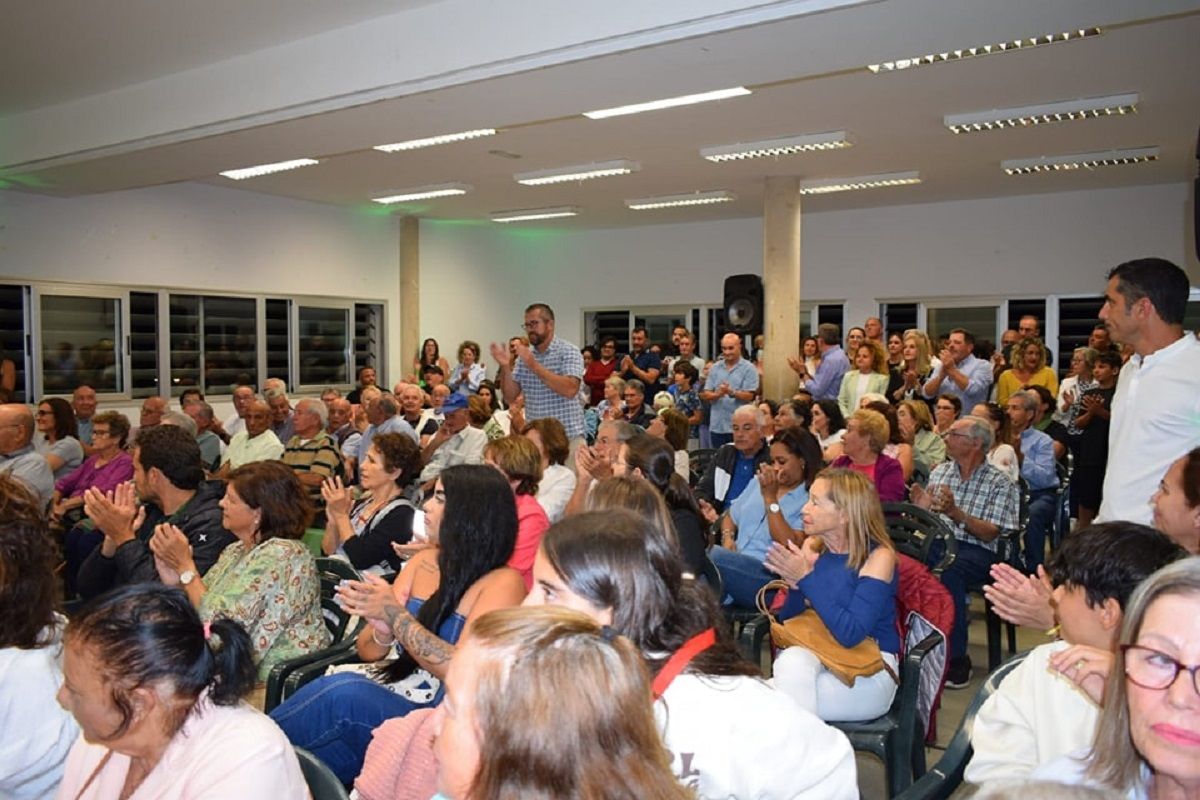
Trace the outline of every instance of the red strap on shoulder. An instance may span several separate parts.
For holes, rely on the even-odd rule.
[[[696,656],[713,645],[716,640],[714,628],[708,628],[685,642],[668,660],[664,666],[655,677],[652,683],[653,694],[656,699],[662,696],[671,683],[688,665]]]

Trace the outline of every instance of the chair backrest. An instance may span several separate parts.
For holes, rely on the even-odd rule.
[[[689,461],[689,467],[691,474],[695,476],[696,483],[703,476],[716,452],[716,449],[708,448],[702,448],[688,451]]]
[[[894,800],[944,800],[952,795],[962,782],[966,767],[973,754],[971,739],[974,721],[981,706],[996,690],[1005,677],[1023,661],[1028,653],[1024,652],[1013,656],[1001,664],[987,677],[970,702],[963,717],[940,759],[916,782],[907,790],[898,795]]]
[[[342,609],[335,599],[335,588],[343,580],[362,580],[361,574],[348,562],[340,558],[328,557],[316,558],[317,567],[321,585],[321,602],[323,618],[333,637],[333,643],[341,642],[350,630],[353,617]]]
[[[957,550],[957,542],[952,531],[938,515],[913,504],[912,503],[884,503],[883,508],[890,538],[898,551],[915,559],[926,565],[934,575],[940,575],[953,563]]]
[[[349,800],[349,795],[342,783],[330,768],[308,751],[296,746],[294,749],[307,785],[312,795],[313,800]]]

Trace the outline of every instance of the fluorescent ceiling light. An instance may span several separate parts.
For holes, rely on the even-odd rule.
[[[373,202],[384,204],[389,204],[451,196],[462,195],[474,190],[472,186],[459,183],[449,183],[445,184],[434,185],[401,190],[397,194],[383,197],[372,198]]]
[[[319,164],[317,160],[309,158],[301,158],[292,160],[230,170],[221,172],[220,175],[235,180],[240,180],[292,169]]]
[[[663,109],[718,100],[752,94],[750,90],[744,87],[739,86],[731,88],[687,95],[593,111],[583,112],[583,115],[591,119],[600,119]]]
[[[797,153],[837,149],[852,146],[844,130],[823,133],[800,135],[731,145],[710,147],[701,149],[700,154],[709,161],[717,162],[789,155]]]
[[[1106,151],[1003,161],[1000,165],[1008,175],[1021,175],[1052,171],[1074,170],[1083,168],[1090,169],[1106,166],[1114,166],[1152,162],[1158,159],[1160,151],[1159,147],[1143,147],[1141,148],[1118,149]]]
[[[486,128],[441,135],[376,146],[372,148],[384,152],[393,152],[416,149],[483,137],[495,135],[497,131],[491,128]]]
[[[615,161],[602,162],[514,174],[514,179],[519,183],[530,186],[579,181],[589,179],[627,174],[641,170],[640,164],[627,160],[613,160]]]
[[[876,64],[868,65],[867,69],[874,73],[881,73],[898,71],[915,67],[1019,50],[1072,41],[1099,35],[1103,32],[1099,27],[1092,27],[1059,33],[980,46],[923,55]]]
[[[490,218],[493,222],[504,223],[572,217],[578,215],[578,209],[572,205],[548,208],[519,210],[493,213]]]
[[[818,179],[801,181],[799,193],[803,195],[823,194],[844,191],[868,189],[919,184],[921,180],[917,171],[908,171],[844,178]]]
[[[629,209],[638,210],[644,210],[697,205],[705,205],[733,201],[737,196],[730,192],[721,190],[664,196],[660,196],[626,200],[625,204]]]
[[[1104,116],[1132,114],[1137,112],[1138,93],[1126,94],[1082,99],[972,113],[944,116],[944,125],[956,134],[1094,118]]]

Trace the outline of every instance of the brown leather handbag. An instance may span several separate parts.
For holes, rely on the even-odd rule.
[[[856,677],[872,675],[884,669],[898,682],[895,671],[884,661],[878,643],[872,638],[868,637],[849,649],[838,642],[815,610],[811,608],[781,623],[767,608],[766,593],[771,590],[780,589],[786,590],[790,588],[784,581],[771,581],[759,590],[756,600],[757,607],[769,619],[772,643],[779,648],[801,646],[815,654],[825,668],[847,686],[853,686]]]

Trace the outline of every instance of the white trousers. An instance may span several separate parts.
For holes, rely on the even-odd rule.
[[[891,706],[897,686],[896,682],[885,669],[873,675],[857,677],[852,687],[848,687],[824,667],[814,653],[802,647],[794,646],[786,649],[775,659],[773,669],[775,687],[798,702],[804,708],[826,721],[864,721],[874,719],[884,714]],[[898,673],[896,656],[884,652],[882,659]]]

